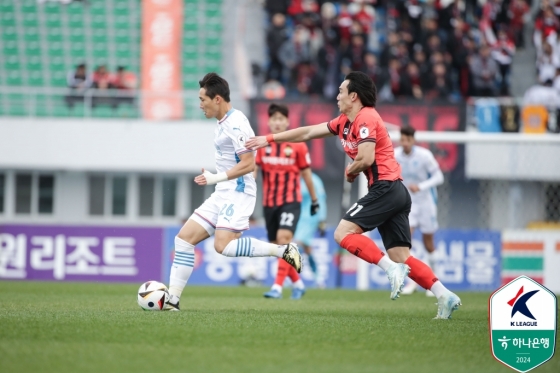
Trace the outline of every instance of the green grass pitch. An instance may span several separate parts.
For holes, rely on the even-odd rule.
[[[364,292],[337,290],[310,290],[301,301],[289,300],[289,289],[285,291],[285,300],[270,300],[262,298],[263,288],[187,287],[181,302],[182,312],[144,312],[136,304],[137,285],[16,282],[1,281],[0,286],[0,372],[90,372],[101,373],[120,372],[313,372],[376,372],[405,373],[513,372],[492,358],[489,345],[487,313],[488,293],[459,293],[464,304],[451,320],[431,320],[436,313],[435,300],[420,293],[391,302],[388,292]],[[558,355],[533,372],[560,372],[560,359]]]

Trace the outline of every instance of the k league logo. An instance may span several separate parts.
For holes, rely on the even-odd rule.
[[[523,294],[524,288],[525,287],[521,286],[515,297],[507,302],[512,308],[511,317],[513,318],[515,314],[519,312],[521,314],[533,320],[537,320],[536,319],[531,312],[528,307],[527,303],[530,298],[540,291],[538,290],[534,290]],[[537,326],[536,322],[529,326]],[[512,321],[510,326],[514,326],[514,322]]]
[[[557,328],[557,300],[555,295],[545,287],[527,276],[520,276],[494,292],[491,296],[489,302],[489,322],[492,353],[496,359],[511,368],[520,372],[526,372],[539,366],[551,359],[554,354]]]

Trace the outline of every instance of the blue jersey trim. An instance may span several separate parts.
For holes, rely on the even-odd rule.
[[[244,192],[245,187],[244,176],[241,176],[236,179],[237,183],[237,185],[235,190],[238,192]],[[236,163],[240,163],[240,159],[236,153],[235,155]]]

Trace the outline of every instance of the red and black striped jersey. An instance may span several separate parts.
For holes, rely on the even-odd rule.
[[[266,207],[273,207],[295,202],[301,202],[300,179],[300,170],[310,167],[310,158],[306,143],[271,143],[268,147],[257,149],[256,163],[261,169],[263,180],[263,205]]]
[[[375,160],[371,167],[363,171],[368,180],[368,188],[377,180],[390,180],[388,181],[402,180],[400,164],[395,160],[393,145],[383,121],[377,111],[371,107],[363,107],[353,121],[354,122],[350,122],[346,115],[342,114],[338,117],[331,120],[327,125],[331,133],[339,137],[344,150],[349,157],[354,160],[358,153],[358,147],[361,143],[368,142],[372,142],[376,143],[375,150]]]

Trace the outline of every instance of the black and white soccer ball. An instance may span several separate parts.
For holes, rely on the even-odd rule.
[[[167,288],[164,284],[157,281],[148,281],[140,286],[138,293],[138,304],[143,310],[150,311],[160,311],[164,309],[166,303],[169,299],[169,293]]]

